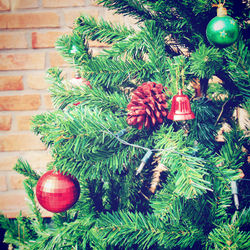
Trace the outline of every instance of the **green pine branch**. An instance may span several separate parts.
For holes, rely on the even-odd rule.
[[[50,90],[54,106],[60,108],[58,109],[63,109],[68,106],[72,108],[73,104],[80,102],[84,105],[88,105],[88,107],[99,108],[106,110],[112,110],[112,112],[123,113],[128,103],[128,99],[126,95],[122,92],[117,91],[112,93],[107,91],[99,86],[95,86],[91,87],[91,88],[84,83],[82,83],[82,86],[73,86],[71,82],[64,79],[59,76],[55,78],[55,74],[61,74],[61,71],[57,72],[56,68],[49,70],[48,78],[51,83]],[[56,80],[53,82],[54,78]]]
[[[224,70],[226,71],[230,78],[238,89],[239,93],[237,94],[242,96],[244,101],[248,100],[250,96],[250,80],[249,75],[250,71],[249,64],[249,49],[243,42],[241,38],[238,43],[228,48],[224,49],[225,53],[225,57],[227,61],[226,65],[224,66]]]
[[[29,200],[28,204],[31,212],[32,212],[34,220],[32,220],[32,225],[33,225],[35,230],[39,232],[40,231],[44,230],[45,228],[42,216],[38,208],[37,207],[34,190],[34,188],[36,184],[37,183],[29,179],[27,179],[24,181],[24,185],[25,191],[28,196]]]
[[[16,164],[14,168],[14,170],[20,174],[24,175],[24,176],[28,177],[34,181],[37,181],[40,177],[31,167],[28,162],[21,159],[19,159]]]
[[[91,51],[85,38],[80,34],[75,31],[74,31],[72,35],[65,35],[59,38],[56,42],[56,49],[60,52],[63,57],[65,61],[71,64],[76,67],[77,65],[79,66],[91,59],[92,55]]]
[[[27,249],[26,247],[29,241],[33,241],[37,239],[37,234],[33,226],[32,221],[31,219],[23,216],[22,215],[21,211],[19,216],[17,216],[15,220],[6,218],[2,215],[0,215],[0,224],[1,228],[6,230],[5,236],[4,238],[4,242],[13,246],[17,248],[19,247],[22,249]]]
[[[215,139],[217,132],[218,126],[215,125],[215,122],[218,116],[218,109],[215,104],[215,103],[206,98],[203,97],[194,101],[192,104],[192,111],[193,111],[195,115],[195,119],[191,120],[190,122],[190,126],[191,126],[189,135],[188,135],[190,139],[193,139],[207,147],[214,150],[218,145]]]
[[[199,48],[194,52],[191,54],[190,61],[190,70],[192,74],[199,78],[204,78],[209,79],[219,71],[222,69],[223,62],[223,58],[219,51],[219,49],[212,47],[206,47],[205,44],[200,44]]]
[[[105,19],[96,20],[92,17],[87,17],[89,16],[82,15],[76,20],[76,24],[75,31],[77,31],[80,35],[81,33],[82,38],[88,39],[93,41],[97,41],[109,44],[119,42],[126,39],[134,34],[135,32],[132,28],[128,28],[124,26],[112,24],[113,23],[103,20]]]
[[[175,186],[171,183],[165,183],[162,188],[150,201],[150,205],[154,210],[154,214],[160,218],[162,219],[167,218],[171,223],[172,224],[178,224],[181,218],[182,211],[184,206],[183,199],[183,198],[178,196],[174,191],[175,190]]]
[[[149,78],[150,72],[145,62],[141,60],[142,61],[132,61],[134,60],[125,61],[118,59],[113,59],[115,60],[104,58],[99,56],[94,58],[86,64],[82,65],[81,70],[83,77],[87,79],[93,86],[98,85],[104,88],[112,90],[117,90],[121,86],[134,86],[134,84],[131,84],[131,81],[136,78],[139,79]]]
[[[135,149],[128,151],[127,146],[122,144],[109,133],[109,129],[114,134],[128,127],[124,117],[118,117],[114,118],[112,112],[99,111],[96,109],[89,109],[81,105],[79,108],[68,111],[70,112],[56,111],[47,114],[37,115],[33,121],[34,125],[34,132],[41,135],[41,139],[46,145],[51,146],[54,153],[55,160],[53,164],[60,169],[69,169],[69,172],[76,176],[79,176],[84,173],[87,174],[86,178],[91,177],[90,174],[96,176],[101,173],[105,176],[109,175],[109,171],[117,171],[121,172],[123,168],[123,163],[128,166],[131,158],[135,152]],[[126,134],[124,139],[129,141],[134,138],[136,138],[135,131],[137,131],[133,129]],[[137,133],[137,142],[140,138],[139,134],[143,134],[144,133],[139,131]]]
[[[39,233],[39,238],[34,242],[30,241],[29,244],[26,244],[26,249],[30,249],[32,250],[39,249],[43,249],[47,250],[56,248],[63,248],[68,249],[66,248],[82,249],[86,249],[92,242],[96,242],[96,246],[101,246],[100,242],[97,242],[96,237],[94,235],[94,228],[92,229],[95,222],[95,219],[92,214],[88,214],[90,215],[86,216],[81,220],[77,219],[73,221],[68,223],[64,223],[63,226],[55,228],[51,227]],[[99,248],[102,249],[104,248]]]
[[[115,10],[115,13],[119,14],[128,15],[133,17],[139,19],[139,21],[145,20],[152,19],[153,14],[150,11],[144,4],[145,1],[129,0],[120,1],[118,0],[99,0],[98,3],[103,4],[103,6],[109,8],[107,9]]]
[[[202,233],[194,227],[181,225],[176,226],[164,221],[162,221],[157,217],[152,214],[144,215],[141,213],[134,213],[122,211],[117,212],[102,214],[97,222],[98,230],[102,239],[112,246],[119,246],[125,248],[147,249],[160,247],[166,249],[178,246],[183,247],[192,246],[194,242],[203,239]]]
[[[235,180],[239,179],[239,174],[240,174],[239,170],[243,165],[246,161],[246,152],[242,152],[242,146],[246,143],[247,139],[243,135],[243,131],[239,130],[241,129],[234,128],[231,132],[227,133],[224,133],[225,143],[222,147],[217,157],[216,158],[218,169],[219,169],[221,173],[218,173],[219,176],[222,172],[222,176],[219,178],[223,178],[228,181]]]
[[[216,228],[211,232],[210,233],[208,237],[207,247],[209,247],[215,249],[248,249],[250,246],[250,233],[246,232],[240,231],[240,228],[232,224],[224,224]]]
[[[184,140],[184,134],[182,130],[180,130],[174,133],[172,127],[163,127],[157,132],[156,143],[156,148],[165,149],[169,149],[160,153],[161,158],[161,162],[169,169],[171,176],[174,180],[175,188],[174,192],[181,196],[183,196],[188,199],[198,197],[196,196],[206,193],[209,189],[211,192],[211,183],[204,178],[208,175],[208,173],[205,166],[205,162],[202,158],[194,156],[195,149],[190,146],[185,143],[188,143]]]

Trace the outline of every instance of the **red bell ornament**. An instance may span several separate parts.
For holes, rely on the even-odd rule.
[[[188,96],[183,94],[181,88],[178,92],[178,94],[174,96],[172,102],[171,109],[167,117],[169,119],[175,121],[187,120],[196,118],[195,117],[195,116],[191,109],[190,102]]]
[[[80,193],[80,187],[79,183],[76,178],[70,175],[65,175],[58,171],[51,170],[47,172],[38,180],[36,188],[36,193],[37,199],[41,206],[47,210],[51,212],[57,213],[66,211],[74,205],[77,201],[79,197]]]

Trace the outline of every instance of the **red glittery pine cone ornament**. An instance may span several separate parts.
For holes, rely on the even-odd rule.
[[[143,124],[147,128],[153,128],[156,124],[160,124],[163,122],[163,118],[167,116],[168,113],[166,100],[167,98],[166,94],[163,92],[163,88],[162,84],[158,84],[154,82],[145,82],[140,86],[132,93],[132,97],[130,102],[127,107],[129,111],[127,119],[127,124],[136,126],[140,131],[143,127]]]
[[[47,210],[51,212],[57,213],[66,211],[74,205],[77,201],[79,197],[80,193],[80,187],[79,183],[76,178],[70,175],[63,174],[58,171],[51,170],[47,172],[38,180],[36,188],[36,193],[37,199],[41,206]]]

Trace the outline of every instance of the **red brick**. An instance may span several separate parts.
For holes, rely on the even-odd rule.
[[[5,153],[0,153],[1,157],[0,155],[0,170],[3,171],[8,171],[12,170],[16,163],[18,159],[18,156],[17,155],[13,155],[8,153],[8,155],[2,155]]]
[[[57,51],[54,51],[49,53],[50,62],[50,66],[53,67],[68,67],[69,65]]]
[[[68,32],[50,31],[46,32],[33,32],[32,35],[32,48],[50,48],[55,47],[55,43],[58,38],[63,35],[68,34],[70,33]]]
[[[16,32],[10,33],[5,32],[0,34],[0,49],[12,49],[23,48],[27,48],[28,46],[25,36],[25,33],[23,32]]]
[[[90,0],[91,5],[94,6],[103,6],[103,4],[98,4],[96,0]]]
[[[26,81],[27,79],[27,83],[29,87],[29,88],[38,90],[47,89],[49,86],[48,82],[45,79],[45,74],[43,73],[35,73],[28,75]]]
[[[11,129],[12,116],[10,115],[1,115],[0,118],[0,130],[4,130],[7,131]]]
[[[17,210],[17,208],[21,209],[26,207],[26,196],[25,192],[20,190],[19,192],[15,191],[15,192],[12,191],[0,193],[0,210],[9,210],[14,209],[12,210]]]
[[[37,8],[39,7],[38,2],[37,0],[12,0],[12,8],[15,9],[24,9]]]
[[[24,89],[23,84],[23,77],[21,76],[0,76],[0,91],[18,90],[22,90]]]
[[[44,98],[46,109],[53,109],[53,105],[51,97],[48,93],[47,95],[44,96]]]
[[[108,10],[105,9],[105,16],[104,14],[105,20],[112,22],[110,23],[119,24],[124,24],[124,16],[122,15],[115,14],[114,11]]]
[[[64,15],[65,23],[66,26],[73,27],[74,22],[76,19],[76,18],[80,17],[81,14],[84,14],[89,15],[97,19],[99,15],[97,9],[80,9],[78,10],[70,10],[64,11]]]
[[[6,176],[2,175],[0,175],[0,191],[7,191],[7,189],[8,189]]]
[[[137,24],[137,20],[129,16],[126,16],[125,19],[125,24],[127,27],[131,27],[136,30],[139,30],[139,26]]]
[[[6,135],[0,136],[0,151],[4,152],[19,151],[39,150],[45,150],[46,148],[42,142],[40,140],[38,136],[31,134],[12,134],[10,135]]]
[[[19,216],[20,214],[20,210],[17,206],[15,209],[7,210],[2,210],[2,213],[5,217],[10,218],[15,218]],[[30,216],[30,213],[28,207],[26,208],[21,208],[22,216],[26,216],[26,217]]]
[[[14,175],[9,176],[9,181],[10,189],[16,190],[20,189],[24,189],[23,182],[25,179],[26,178],[22,175],[16,174],[12,174]]]
[[[33,116],[17,116],[17,129],[20,131],[30,130],[31,117]]]
[[[10,1],[8,0],[0,0],[0,11],[3,11],[10,10]]]
[[[41,95],[35,94],[31,95],[13,96],[0,96],[0,111],[13,111],[22,110],[20,111],[27,110],[37,110],[40,106],[41,103],[40,96]]]
[[[15,29],[22,28],[36,28],[55,27],[59,27],[59,16],[54,12],[38,12],[40,13],[36,13],[8,14],[1,14],[0,17],[0,28],[4,29],[9,28],[7,29],[12,29],[17,28]]]
[[[17,162],[18,158],[20,158],[20,157],[29,163],[32,168],[33,169],[41,171],[42,170],[46,170],[46,166],[52,161],[52,157],[51,156],[48,152],[44,150],[40,151],[36,150],[38,151],[31,151],[11,152],[0,152],[0,171],[8,171],[13,170],[13,168]]]
[[[32,169],[41,170],[45,171],[47,166],[52,160],[52,158],[50,154],[46,151],[31,151],[33,152],[26,151],[28,152],[23,152],[22,157],[24,159],[29,163],[32,168]]]
[[[23,53],[19,54],[1,54],[0,57],[0,71],[3,70],[17,70],[36,69],[44,69],[45,65],[45,53],[36,53],[28,54]]]
[[[86,1],[87,0],[52,0],[54,1],[48,0],[43,0],[43,7],[47,8],[48,7],[56,8],[59,7],[71,7],[84,6]]]

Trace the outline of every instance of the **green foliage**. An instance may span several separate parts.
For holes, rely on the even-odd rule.
[[[144,19],[144,20],[151,19],[152,15],[149,10],[146,9],[144,5],[144,1],[127,0],[123,1],[115,0],[116,1],[104,0],[99,0],[98,3],[102,3],[104,6],[109,8],[110,9],[115,9],[116,11],[116,13],[120,14],[129,15],[135,17],[140,17]]]
[[[194,101],[192,106],[192,110],[194,113],[196,118],[194,120],[190,121],[192,128],[190,132],[189,137],[204,145],[205,145],[211,149],[214,149],[219,146],[215,140],[215,136],[217,135],[217,127],[215,126],[215,122],[217,119],[218,115],[218,111],[214,103],[209,100],[206,98],[202,98]]]
[[[160,149],[165,149],[160,154],[161,158],[161,162],[168,168],[172,179],[175,185],[173,192],[188,199],[190,198],[194,198],[204,193],[208,190],[210,190],[210,183],[203,178],[208,174],[205,168],[204,161],[202,158],[192,156],[192,150],[194,153],[194,149],[189,145],[193,144],[184,139],[184,134],[182,130],[180,130],[174,133],[172,128],[163,127],[157,132],[156,147]]]
[[[132,28],[128,29],[127,27],[119,25],[115,25],[102,19],[101,18],[98,22],[92,17],[84,16],[82,16],[77,19],[76,23],[76,27],[75,31],[80,32],[78,33],[90,40],[95,41],[103,42],[109,44],[127,39],[127,37],[133,35],[135,31]]]
[[[205,78],[209,79],[219,71],[220,71],[222,67],[223,61],[222,57],[219,52],[219,51],[220,50],[213,47],[206,48],[205,44],[201,44],[198,50],[191,54],[190,61],[191,62],[190,69],[192,74],[199,78]]]
[[[69,35],[65,35],[61,37],[57,40],[56,45],[57,50],[61,53],[65,60],[66,61],[76,67],[88,61],[92,57],[91,52],[89,49],[88,44],[85,38],[82,37],[79,33],[75,32],[70,36]]]
[[[230,78],[233,82],[233,83],[238,89],[238,95],[242,96],[243,97],[245,101],[249,100],[250,94],[250,80],[249,75],[250,71],[249,62],[249,50],[248,48],[242,40],[238,40],[240,41],[236,44],[228,48],[224,49],[225,53],[226,62],[227,62],[224,68]]]
[[[201,239],[201,232],[197,228],[190,226],[184,225],[180,225],[176,226],[161,220],[152,214],[144,215],[141,213],[133,213],[121,211],[122,212],[118,212],[103,214],[100,218],[97,225],[99,226],[100,230],[100,234],[101,238],[106,239],[109,244],[116,246],[121,246],[127,249],[131,248],[136,247],[136,249],[149,249],[158,246],[165,249],[177,246],[183,247],[187,247],[189,245],[193,245],[195,241]],[[190,238],[194,239],[190,243]]]
[[[22,216],[21,212],[20,215],[15,219],[17,220],[11,220],[6,218],[2,215],[0,215],[0,222],[1,228],[2,228],[6,230],[4,241],[5,243],[12,244],[15,246],[18,246],[25,247],[28,242],[37,238],[37,234],[32,224],[30,219]]]
[[[235,128],[229,133],[224,133],[225,140],[226,142],[225,143],[222,147],[219,153],[218,159],[218,163],[222,163],[223,164],[220,170],[224,169],[229,172],[225,173],[226,176],[230,176],[231,178],[236,174],[235,172],[242,167],[246,160],[246,152],[243,152],[242,149],[243,145],[247,142],[247,137],[246,139],[243,135],[243,131],[239,129]],[[232,171],[231,175],[230,171]]]
[[[14,170],[20,174],[21,174],[32,179],[33,181],[37,181],[40,177],[31,167],[28,162],[23,160],[19,159],[16,164],[14,168]]]
[[[208,245],[213,249],[248,249],[250,246],[249,240],[250,236],[250,232],[241,232],[239,228],[234,226],[233,224],[225,224],[215,229],[209,234],[208,238],[209,240]]]

